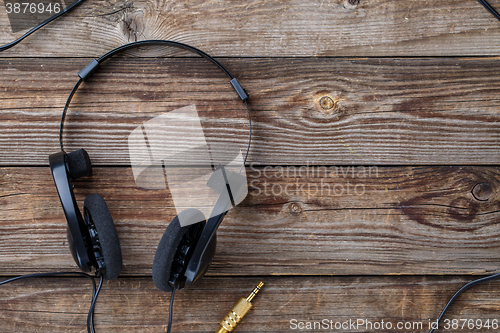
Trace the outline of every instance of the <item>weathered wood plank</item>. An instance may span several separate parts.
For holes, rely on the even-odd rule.
[[[249,162],[264,165],[303,165],[307,164],[344,165],[481,164],[500,164],[500,126],[499,111],[500,71],[497,58],[449,59],[222,59],[249,92],[254,133]],[[127,139],[132,130],[144,122],[168,111],[196,103],[202,116],[206,117],[205,130],[213,136],[215,149],[224,150],[230,144],[246,147],[248,131],[245,109],[223,75],[202,59],[122,59],[110,60],[76,95],[69,112],[64,142],[68,150],[86,147],[96,165],[130,165]],[[86,59],[6,59],[0,63],[0,75],[4,78],[0,83],[0,165],[47,165],[47,156],[58,149],[58,126],[63,105],[76,80],[76,73],[90,60]],[[333,100],[330,110],[324,97]]]
[[[342,168],[297,167],[285,169],[266,167],[248,171],[249,195],[242,204],[230,212],[219,229],[217,253],[210,271],[210,275],[258,275],[281,274],[299,275],[418,274],[484,274],[498,269],[500,210],[500,172],[498,168],[478,167],[426,167]],[[2,168],[0,175],[0,274],[21,274],[41,270],[59,270],[76,269],[67,248],[64,216],[48,168]],[[130,168],[95,168],[92,180],[76,182],[76,195],[80,205],[87,194],[98,193],[104,197],[114,218],[121,242],[124,261],[123,275],[150,275],[156,247],[168,223],[176,213],[167,190],[145,190],[136,186]]]
[[[211,1],[131,1],[123,0],[101,1],[87,1],[69,15],[51,24],[1,56],[34,56],[65,57],[96,56],[127,42],[146,39],[170,39],[194,45],[216,56],[415,56],[496,55],[500,46],[500,27],[497,21],[475,1],[463,0],[445,0],[434,2],[423,0],[363,0],[359,1],[335,0],[316,2],[296,0],[290,1],[247,1],[243,0]],[[12,33],[4,6],[0,12],[0,45],[18,38],[22,33]],[[500,7],[500,0],[489,0],[493,6]]]
[[[310,322],[326,320],[336,322],[364,320],[364,324],[352,329],[326,330],[330,332],[338,331],[375,332],[366,322],[376,323],[390,323],[396,327],[399,322],[408,323],[414,327],[405,330],[381,329],[376,332],[428,332],[429,319],[434,321],[451,295],[466,282],[470,281],[472,277],[353,277],[264,277],[242,278],[204,278],[198,286],[178,291],[174,305],[173,332],[199,332],[216,331],[218,323],[239,297],[246,296],[260,278],[267,284],[253,302],[254,306],[238,327],[238,332],[291,332],[291,320]],[[0,315],[3,332],[86,332],[85,325],[90,293],[88,282],[69,278],[27,280],[0,288]],[[167,326],[169,295],[156,289],[150,278],[127,278],[105,283],[96,307],[95,323],[97,332],[164,332]],[[494,320],[498,320],[500,294],[497,281],[470,289],[456,301],[445,318],[452,319]],[[465,329],[453,329],[454,332],[486,332],[497,331],[490,329],[470,329],[466,325]]]

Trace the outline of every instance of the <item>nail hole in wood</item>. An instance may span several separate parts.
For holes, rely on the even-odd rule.
[[[299,214],[302,210],[299,204],[295,203],[292,203],[290,206],[290,210],[292,214]]]

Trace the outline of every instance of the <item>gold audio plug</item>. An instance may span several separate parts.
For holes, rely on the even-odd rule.
[[[256,295],[260,290],[265,283],[261,281],[257,286],[246,298],[242,297],[237,301],[233,307],[227,314],[220,323],[220,328],[215,333],[225,333],[233,331],[233,330],[252,307],[251,302]]]

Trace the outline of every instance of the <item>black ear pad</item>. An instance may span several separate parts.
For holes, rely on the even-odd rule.
[[[121,272],[122,264],[122,258],[120,244],[114,223],[108,208],[103,198],[97,194],[93,194],[86,197],[84,204],[84,215],[88,222],[92,222],[95,226],[106,268],[104,276],[107,280],[112,280],[118,277]]]
[[[80,149],[73,152],[67,154],[67,161],[69,172],[70,177],[74,180],[83,177],[92,175],[92,167],[89,155],[84,149]]]
[[[202,227],[205,223],[205,217],[201,211],[194,209],[186,209],[173,219],[168,226],[157,248],[154,259],[152,273],[153,281],[157,288],[165,292],[171,292],[173,288],[169,283],[173,267],[174,261],[179,254],[178,250],[182,251],[179,247],[183,238],[191,233],[196,232],[195,229],[200,229],[194,242],[198,240]],[[188,221],[194,222],[194,223],[181,228],[179,220],[179,216],[181,216],[183,222]],[[186,265],[190,258],[183,258],[184,265]]]

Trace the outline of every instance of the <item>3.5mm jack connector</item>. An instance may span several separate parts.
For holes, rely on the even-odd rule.
[[[242,297],[237,301],[233,307],[227,314],[220,323],[220,328],[215,333],[225,333],[233,331],[233,330],[252,307],[251,302],[256,295],[260,290],[265,283],[261,281],[254,289],[246,298]]]

